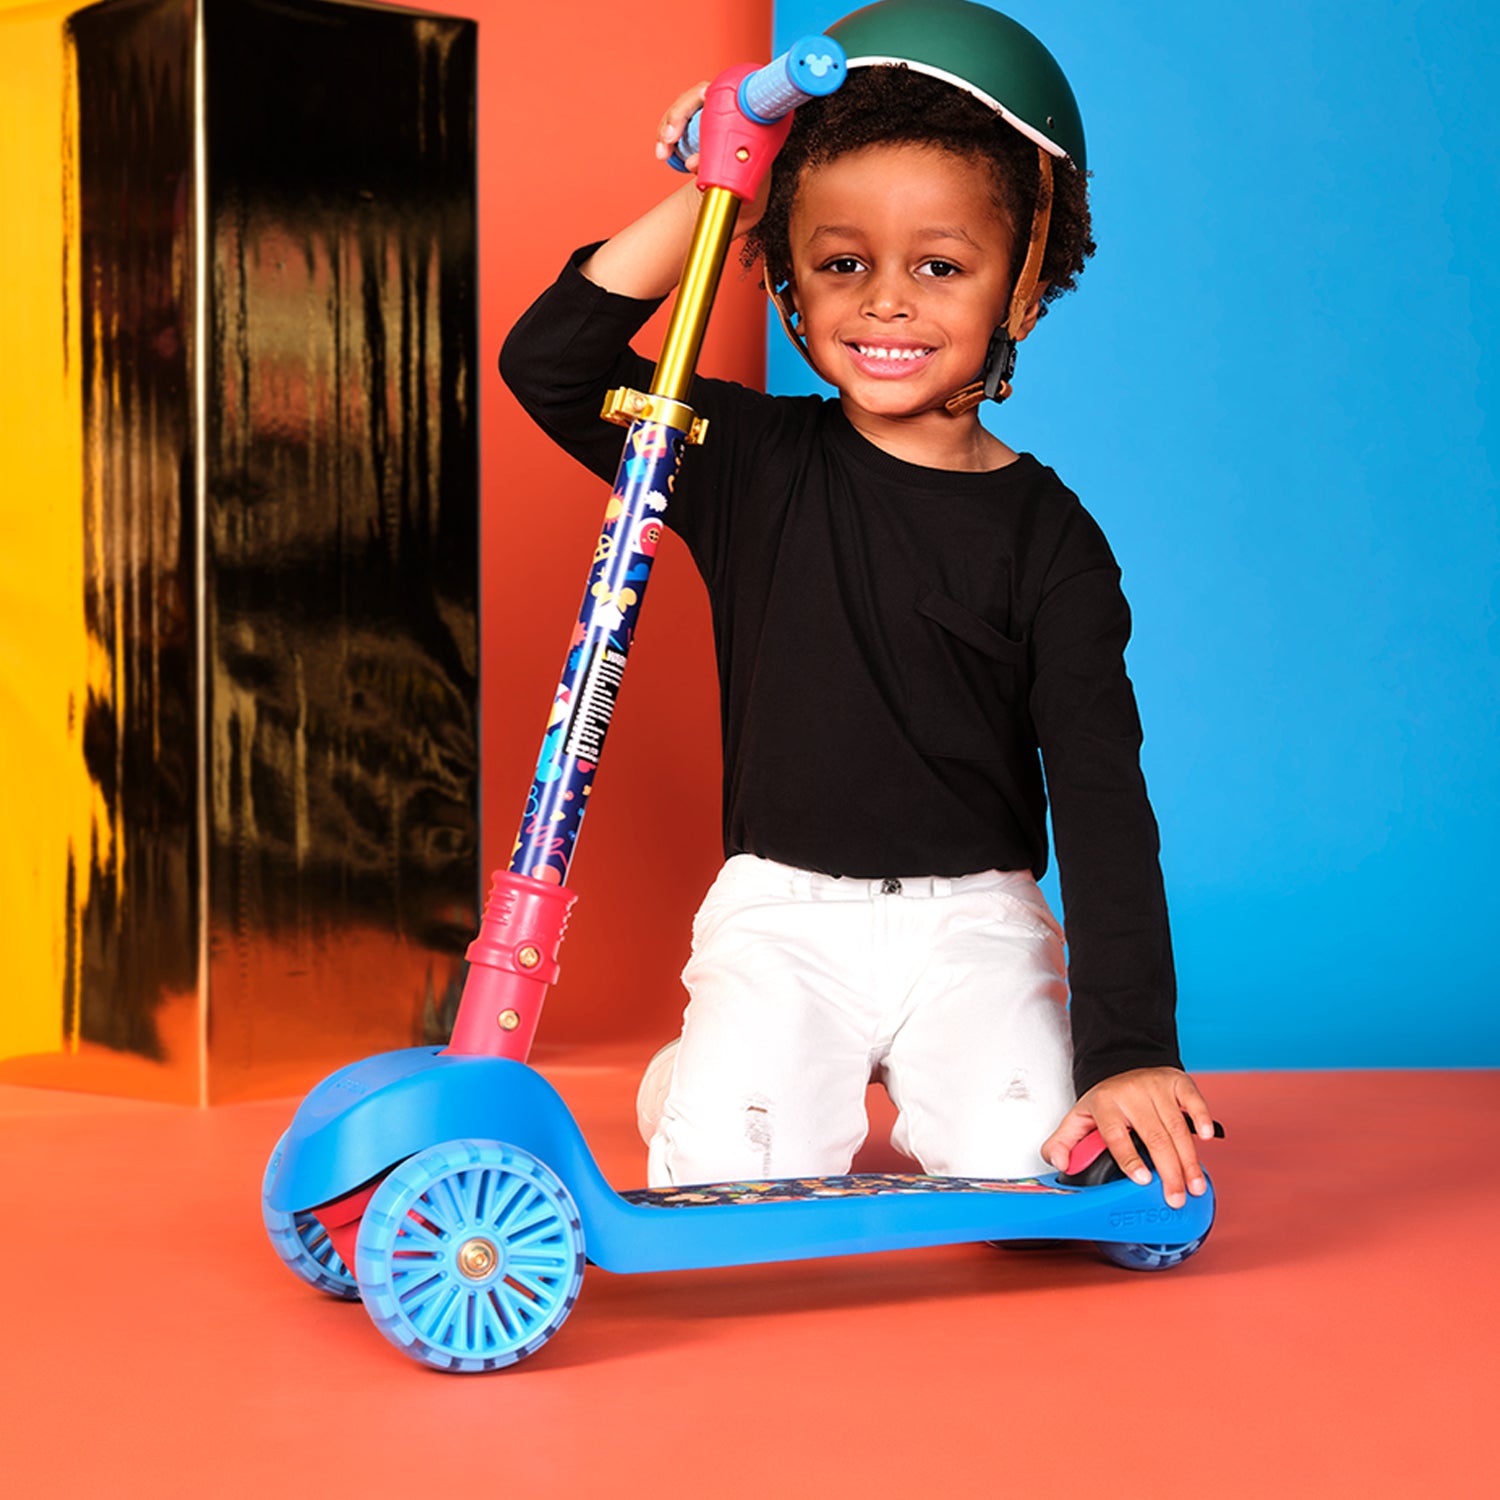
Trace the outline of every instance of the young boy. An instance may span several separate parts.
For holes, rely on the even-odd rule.
[[[1173,970],[1155,824],[1139,767],[1140,726],[1122,657],[1130,626],[1117,566],[1097,526],[1052,471],[989,433],[975,410],[986,393],[1004,399],[1013,351],[1091,254],[1081,127],[1067,82],[1039,41],[1007,18],[968,0],[881,0],[832,27],[851,61],[844,89],[800,109],[764,199],[740,217],[794,337],[839,398],[777,398],[700,377],[690,403],[710,423],[707,444],[689,451],[665,519],[686,541],[710,591],[721,685],[726,864],[695,918],[684,1027],[649,1156],[651,1184],[842,1173],[865,1136],[865,1085],[880,1075],[899,1112],[893,1140],[935,1174],[1005,1177],[1063,1165],[1072,1146],[1097,1125],[1125,1172],[1149,1180],[1130,1133],[1144,1141],[1174,1207],[1206,1189],[1193,1137],[1213,1134],[1210,1112],[1177,1056]],[[679,275],[697,212],[691,181],[607,242],[580,252],[511,333],[500,361],[507,382],[545,431],[603,478],[614,475],[620,434],[597,416],[607,388],[648,384],[651,366],[627,345]],[[1049,795],[1068,927],[1068,947],[1034,880],[1046,866]],[[682,96],[663,119],[657,151],[665,156],[702,95]]]

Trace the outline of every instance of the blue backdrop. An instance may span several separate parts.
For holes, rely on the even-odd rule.
[[[1264,0],[1253,6],[1011,0],[1000,8],[1041,35],[1069,75],[1085,116],[1099,255],[1021,350],[1015,398],[986,420],[1009,442],[1053,464],[1101,521],[1122,564],[1137,623],[1129,660],[1147,729],[1146,768],[1162,830],[1181,984],[1183,1040],[1190,1066],[1208,1069],[1500,1065],[1500,882],[1496,882],[1499,541],[1495,452],[1500,9],[1463,0]],[[837,20],[853,3],[779,0],[776,46]],[[807,369],[777,330],[769,340],[772,390],[813,389]]]

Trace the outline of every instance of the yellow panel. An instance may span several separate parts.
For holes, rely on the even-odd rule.
[[[77,917],[91,838],[110,839],[98,796],[83,765],[82,725],[89,680],[89,646],[83,614],[83,536],[78,329],[67,313],[79,305],[69,225],[75,213],[72,148],[75,133],[64,24],[74,5],[15,6],[0,0],[0,284],[6,345],[0,365],[0,791],[6,855],[0,862],[0,948],[6,959],[6,993],[0,1008],[0,1057],[64,1051],[77,1045],[76,973]]]

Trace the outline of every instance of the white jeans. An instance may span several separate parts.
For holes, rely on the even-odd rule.
[[[867,1133],[864,1094],[872,1075],[881,1077],[899,1113],[891,1142],[936,1175],[1020,1177],[1048,1170],[1038,1150],[1073,1102],[1063,932],[1029,872],[988,872],[956,878],[837,879],[741,854],[727,862],[694,919],[692,956],[682,975],[690,995],[680,1042],[661,1062],[671,1070],[666,1100],[649,1143],[650,1185],[845,1173]]]

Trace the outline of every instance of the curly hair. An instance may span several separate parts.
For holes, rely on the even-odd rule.
[[[763,258],[772,285],[778,287],[792,278],[789,224],[794,201],[805,171],[872,145],[912,144],[936,147],[989,166],[995,199],[1013,233],[1012,284],[1024,263],[1040,181],[1037,146],[987,106],[964,90],[898,63],[854,69],[840,91],[802,105],[773,167],[765,212],[743,241],[742,260],[747,269]],[[1074,288],[1087,260],[1094,252],[1086,176],[1064,158],[1054,158],[1052,215],[1039,278],[1047,284],[1042,307]]]

